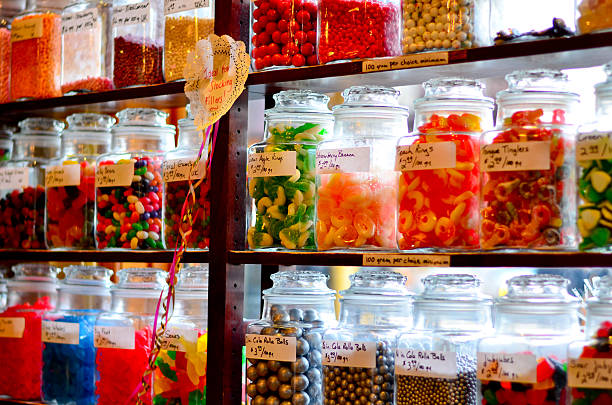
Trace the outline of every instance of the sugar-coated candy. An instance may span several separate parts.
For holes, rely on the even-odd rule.
[[[21,190],[15,189],[10,192],[0,199],[0,248],[10,248],[35,249],[44,247],[44,223],[45,189],[41,186],[28,186]]]
[[[206,179],[199,186],[194,188],[196,197],[196,201],[192,208],[192,212],[193,226],[190,227],[187,220],[181,221],[181,214],[184,202],[189,193],[189,182],[185,181],[165,182],[165,192],[164,221],[165,225],[165,244],[168,249],[175,249],[177,242],[181,240],[180,229],[182,227],[183,232],[191,231],[186,238],[186,247],[196,249],[206,249],[209,247],[210,233],[210,202],[209,197],[210,181]],[[159,238],[159,229],[152,225],[149,232],[149,237],[157,241]]]
[[[577,227],[582,239],[579,245],[580,250],[595,249],[607,249],[612,242],[612,176],[612,160],[599,159],[578,162],[581,168],[578,183],[578,190],[580,198],[578,209]]]

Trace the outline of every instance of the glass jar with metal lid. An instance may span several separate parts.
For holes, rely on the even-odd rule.
[[[495,299],[494,306],[495,332],[493,336],[482,339],[478,344],[478,377],[481,383],[482,405],[527,403],[539,400],[559,405],[565,404],[567,379],[566,364],[568,344],[579,336],[580,328],[578,317],[579,300],[567,293],[569,280],[557,275],[539,274],[514,277],[507,282],[508,292],[505,296]]]
[[[173,148],[175,140],[175,126],[166,124],[168,114],[152,108],[127,108],[117,114],[119,121],[112,129],[112,144],[110,153],[99,156],[96,161],[96,248],[151,249],[164,249],[162,236],[163,228],[162,217],[163,191],[161,167],[164,153]]]
[[[398,405],[426,405],[434,403],[477,405],[479,395],[476,371],[477,340],[491,333],[492,327],[491,311],[492,299],[480,292],[480,280],[469,274],[440,274],[428,276],[421,280],[424,286],[424,292],[414,298],[414,331],[400,334],[397,345],[395,368],[396,396],[395,400]]]
[[[336,321],[334,308],[335,292],[327,287],[327,276],[319,272],[289,270],[272,274],[273,287],[263,292],[264,305],[262,319],[248,325],[246,339],[246,354],[248,365],[246,373],[247,379],[246,391],[249,404],[258,405],[288,401],[294,404],[323,404],[322,389],[322,372],[321,339],[324,329],[335,325]]]
[[[398,98],[400,93],[395,89],[377,86],[355,86],[343,91],[344,103],[334,107],[334,134],[332,138],[319,144],[317,151],[317,246],[319,250],[336,249],[396,249],[397,176],[394,159],[397,140],[408,133],[408,108],[399,105]]]
[[[95,371],[96,350],[94,346],[94,326],[98,313],[110,310],[110,289],[112,271],[104,267],[86,266],[69,266],[63,270],[65,278],[60,281],[58,288],[58,302],[57,309],[46,313],[42,325],[43,356],[42,381],[42,399],[47,403],[66,405],[78,403],[85,405],[92,405],[96,404],[95,385],[96,378]]]
[[[315,217],[315,169],[317,144],[326,138],[332,129],[333,117],[327,106],[329,100],[328,96],[305,90],[291,90],[274,94],[276,105],[265,112],[264,140],[250,147],[248,151],[248,179],[250,213],[247,241],[251,249],[269,248],[302,249],[315,249],[314,221]]]

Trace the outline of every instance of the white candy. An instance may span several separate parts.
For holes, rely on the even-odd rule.
[[[450,48],[451,44],[451,41],[447,39],[442,41],[442,47],[445,48]]]
[[[422,35],[426,30],[424,26],[419,26],[415,29],[417,29],[417,33],[420,35]]]
[[[421,42],[419,43],[417,43],[417,50],[420,51],[424,50],[425,46],[425,43]]]
[[[410,19],[406,20],[405,21],[404,26],[407,28],[412,28],[416,26],[416,24],[414,20]]]
[[[456,40],[454,41],[452,41],[452,47],[456,49],[460,48],[461,45],[460,41]]]
[[[449,32],[447,36],[448,39],[452,41],[456,39],[456,33],[454,32]]]
[[[429,32],[432,32],[436,30],[436,28],[435,30],[436,26],[435,23],[428,23],[426,27]]]
[[[422,37],[425,42],[426,42],[431,39],[431,33],[429,32],[425,32]]]
[[[412,53],[416,52],[417,50],[417,45],[413,43],[414,44],[409,45],[409,52]]]
[[[467,34],[467,33],[462,31],[458,33],[456,38],[460,41],[464,41],[466,40],[468,35]]]
[[[438,40],[439,36],[439,32],[437,31],[433,31],[431,34],[431,39],[434,40]]]
[[[431,15],[432,14],[426,13],[423,16],[423,21],[424,19],[425,23],[430,23],[433,19]]]
[[[415,27],[413,27],[408,30],[409,32],[409,36],[413,37],[417,35],[417,28]]]
[[[433,48],[434,44],[434,41],[430,40],[429,40],[425,43],[425,47],[429,49]]]
[[[434,47],[437,48],[441,48],[442,44],[442,41],[438,39],[434,41]]]

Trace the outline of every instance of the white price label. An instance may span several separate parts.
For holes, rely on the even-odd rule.
[[[174,351],[185,352],[186,350],[181,340],[192,343],[196,343],[198,339],[198,334],[197,330],[191,329],[183,329],[175,327],[169,327],[166,331],[165,335],[162,338],[161,345],[161,349],[165,350]]]
[[[290,362],[296,362],[296,337],[276,336],[272,336],[253,334],[245,334],[246,350],[246,357],[251,359],[272,360]]]
[[[191,180],[198,180],[206,177],[206,163],[207,162],[200,160],[196,166],[191,169],[194,160],[190,159],[176,159],[172,160],[164,161],[162,165],[163,178],[165,182],[188,181],[190,177],[190,168],[191,170]]]
[[[423,377],[448,378],[457,378],[457,357],[455,352],[434,351],[405,349],[396,349],[395,362],[395,374]]]
[[[362,63],[362,72],[371,72],[393,70],[400,69],[421,67],[448,64],[449,61],[448,52],[444,51],[442,52],[436,52],[408,55],[390,58],[381,58],[364,60]]]
[[[370,254],[364,253],[362,256],[362,266],[399,267],[450,267],[450,256],[446,255],[405,254]]]
[[[62,24],[62,35],[97,29],[98,25],[98,8],[91,8],[85,10],[73,13],[62,14],[61,20]]]
[[[209,7],[209,0],[165,0],[164,9],[165,15],[177,13],[190,10]]]
[[[135,331],[133,327],[110,326],[94,326],[94,347],[99,348],[124,349],[133,350],[135,346]]]
[[[612,389],[612,359],[606,358],[583,358],[579,359],[570,359],[568,366],[568,386],[575,388]]]
[[[35,18],[22,19],[14,21],[11,26],[11,42],[15,42],[32,39],[41,38],[43,34],[43,19],[39,17],[33,17]]]
[[[268,152],[251,154],[248,158],[247,173],[249,178],[258,177],[285,176],[294,176],[296,173],[296,151],[287,151],[285,152]]]
[[[452,168],[456,168],[456,146],[454,142],[432,142],[430,143],[418,143],[407,146],[398,146],[396,152],[396,171],[430,170]]]
[[[316,170],[317,174],[347,173],[364,172],[369,171],[370,165],[370,155],[371,151],[370,147],[354,147],[356,148],[333,149],[328,149],[318,150],[316,156]]]
[[[550,153],[551,141],[529,141],[527,142],[501,143],[495,143],[487,145],[483,145],[481,149],[481,171],[488,172],[511,171],[542,170],[548,170],[550,167]]]
[[[15,317],[0,317],[0,338],[15,338],[22,339],[25,328],[25,318]]]
[[[17,167],[11,168],[5,167],[0,169],[0,189],[18,189],[23,188],[29,186],[30,168],[24,167]]]
[[[131,185],[134,174],[134,165],[131,161],[130,163],[97,166],[95,175],[96,187],[117,187],[121,186],[126,187]]]
[[[358,342],[342,341],[322,340],[322,364],[332,366],[347,367],[372,368],[376,367],[376,342]]]
[[[605,159],[612,159],[612,133],[592,133],[590,134],[582,134],[578,135],[576,146],[576,156],[578,161]]]
[[[79,323],[73,323],[57,321],[42,321],[42,342],[63,344],[78,345],[79,343]]]
[[[79,164],[69,164],[67,165],[55,166],[47,167],[45,170],[45,187],[51,187],[76,186],[80,185],[80,180],[81,168]]]
[[[478,353],[477,358],[477,372],[479,380],[489,380],[505,382],[537,383],[537,361],[535,355],[531,354],[517,354],[495,353]]]
[[[145,1],[139,3],[113,7],[112,24],[114,26],[125,26],[148,22],[150,18],[151,6],[149,1]]]

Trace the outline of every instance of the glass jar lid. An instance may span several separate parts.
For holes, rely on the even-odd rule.
[[[32,135],[55,136],[60,136],[65,126],[63,122],[51,118],[41,117],[30,117],[19,122],[20,131],[20,135]]]
[[[13,137],[13,131],[7,128],[0,128],[0,140],[11,140]]]
[[[13,271],[14,277],[8,280],[9,284],[12,282],[57,282],[57,275],[60,271],[57,267],[46,264],[34,263],[23,263],[12,266],[11,270]]]
[[[195,127],[194,124],[194,120],[193,116],[191,112],[190,104],[187,104],[185,108],[187,116],[186,117],[179,120],[178,119],[178,123],[179,129]]]
[[[480,288],[481,281],[472,275],[466,274],[438,274],[427,276],[421,280],[425,290],[415,298],[415,302],[450,301],[455,301],[481,303],[492,303],[492,298],[481,293]]]
[[[164,270],[155,268],[129,268],[119,270],[117,273],[119,279],[118,283],[111,287],[111,293],[130,296],[134,295],[146,297],[155,296],[159,297],[161,291],[166,284],[165,279],[167,273]]]
[[[352,298],[356,299],[363,295],[372,296],[395,297],[406,297],[411,299],[412,295],[406,287],[406,277],[396,272],[389,270],[383,270],[363,269],[350,276],[351,285],[349,289],[339,292],[343,299]]]
[[[275,102],[275,107],[268,109],[264,112],[266,118],[271,118],[281,114],[319,114],[332,119],[332,113],[327,106],[330,98],[326,95],[307,90],[289,90],[282,91],[273,95]]]
[[[353,86],[343,91],[342,95],[344,99],[344,103],[333,107],[333,113],[338,114],[362,112],[365,109],[375,112],[390,112],[397,114],[408,116],[410,112],[408,108],[400,105],[398,99],[401,92],[392,88],[381,86],[364,85],[366,86]]]
[[[524,275],[514,277],[507,281],[508,291],[506,295],[496,299],[496,305],[531,304],[536,304],[540,305],[551,304],[563,304],[570,308],[579,305],[579,299],[569,294],[567,289],[571,281],[561,276],[550,274],[537,274],[535,275]]]
[[[157,127],[161,128],[174,129],[174,126],[166,123],[169,114],[159,110],[151,108],[126,108],[117,113],[118,120],[117,127],[130,126]]]
[[[483,107],[493,110],[494,106],[494,100],[484,95],[485,84],[479,80],[453,77],[441,78],[431,79],[423,83],[423,87],[425,91],[425,96],[414,101],[415,109],[433,102],[437,102],[442,100],[447,101],[459,100],[463,102],[476,103],[482,104]]]
[[[509,74],[505,77],[508,84],[508,88],[497,93],[498,102],[503,103],[506,99],[528,95],[543,97],[562,97],[575,102],[579,101],[579,95],[570,90],[568,76],[564,73],[558,70],[540,69],[531,70],[516,71]]]
[[[606,81],[599,83],[595,85],[595,92],[598,99],[601,97],[608,97],[612,96],[612,61],[604,65],[603,69],[607,76]]]
[[[107,268],[99,266],[90,266],[72,265],[63,269],[65,277],[60,283],[60,288],[72,285],[105,287],[110,287],[111,283],[110,278],[113,272]]]
[[[202,264],[193,266],[185,267],[179,272],[176,290],[179,291],[192,291],[207,292],[208,290],[209,264]]]
[[[320,272],[308,270],[305,271],[291,270],[274,273],[270,277],[273,282],[273,286],[263,291],[264,297],[290,295],[308,295],[323,296],[327,295],[331,296],[335,296],[335,291],[327,287],[328,276]]]
[[[92,131],[109,132],[111,128],[116,122],[115,118],[109,115],[94,113],[77,113],[68,116],[66,120],[68,123],[68,127],[65,132],[74,131]]]

